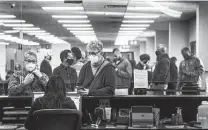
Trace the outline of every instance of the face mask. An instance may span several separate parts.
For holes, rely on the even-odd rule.
[[[27,65],[25,66],[27,71],[30,72],[34,71],[36,67],[36,64],[32,63],[27,63],[29,64],[25,64]]]
[[[158,56],[162,54],[160,51],[156,51],[155,54]]]
[[[98,64],[99,58],[98,56],[89,56],[89,58],[91,62],[92,65],[95,65],[97,62]]]
[[[50,57],[49,55],[48,60],[51,61],[52,59],[51,55]]]
[[[67,59],[67,62],[69,66],[73,64],[74,60],[72,59]]]

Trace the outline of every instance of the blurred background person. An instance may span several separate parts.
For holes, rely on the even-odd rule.
[[[89,93],[88,94],[87,90],[85,94],[92,95],[114,95],[115,87],[115,80],[116,76],[114,67],[112,64],[105,60],[103,56],[102,57],[103,47],[103,43],[102,43],[99,41],[92,41],[87,45],[86,49],[88,53],[88,56],[89,60],[82,68],[79,75],[78,86],[79,86],[78,91],[82,93],[82,89],[84,91],[87,89],[89,89]]]
[[[84,64],[84,63],[81,62],[82,55],[81,50],[77,47],[72,47],[71,50],[74,57],[75,57],[73,65],[71,67],[75,69],[77,72],[77,74],[78,76],[81,69]]]
[[[30,110],[27,117],[25,124],[25,128],[29,130],[37,130],[37,126],[35,117],[33,116],[33,112],[34,112],[41,109],[76,109],[76,107],[74,103],[71,99],[72,98],[66,97],[65,83],[61,77],[62,76],[52,76],[49,80],[47,84],[45,93],[43,97],[38,98],[34,101]]]
[[[60,76],[61,76],[64,81],[66,88],[66,90],[67,92],[74,91],[76,86],[77,80],[77,73],[75,69],[71,67],[74,63],[75,61],[75,57],[72,53],[71,50],[63,50],[60,54],[60,59],[62,63],[61,62],[60,66],[56,67],[53,71],[53,75]]]
[[[153,81],[152,89],[155,89],[155,91],[153,91],[153,94],[156,95],[164,95],[167,93],[163,91],[163,90],[167,89],[169,80],[170,80],[170,60],[168,54],[166,52],[166,47],[161,45],[162,46],[158,46],[156,53],[155,51],[157,58],[157,62],[155,66],[155,68],[153,74],[152,83]]]
[[[48,76],[45,74],[40,72],[37,67],[37,54],[31,51],[27,51],[24,55],[24,64],[23,68],[22,73],[19,73],[19,71],[15,71],[10,80],[8,87],[8,94],[12,96],[32,96],[33,94],[33,92],[37,92],[44,91],[45,89],[45,87],[48,81]]]
[[[113,49],[113,53],[115,58],[115,63],[116,79],[116,90],[117,88],[119,93],[120,93],[119,91],[123,91],[122,93],[126,91],[127,91],[127,95],[130,87],[130,86],[132,75],[132,67],[129,61],[123,57],[119,49],[118,48],[114,48],[116,49]]]
[[[150,56],[147,54],[143,54],[141,55],[140,56],[140,60],[138,64],[136,65],[136,69],[141,70],[147,70],[151,68],[149,66],[148,63],[150,60]]]
[[[170,62],[170,81],[169,81],[167,90],[176,90],[178,78],[178,68],[176,64],[177,58],[175,57],[171,57]],[[177,93],[175,92],[167,92],[167,95],[174,95]]]
[[[45,57],[44,58],[44,59],[41,63],[40,67],[40,71],[44,73],[50,78],[52,75],[52,68],[50,64],[51,59],[52,61],[52,57],[48,52]]]

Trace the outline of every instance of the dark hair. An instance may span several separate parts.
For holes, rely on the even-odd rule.
[[[175,57],[171,57],[171,59],[169,60],[173,61],[177,61],[177,58]]]
[[[9,70],[7,73],[7,75],[12,74],[15,72],[13,70]]]
[[[113,53],[117,51],[119,51],[119,49],[118,48],[114,48],[113,51]]]
[[[145,61],[143,60],[149,61],[150,60],[150,56],[147,54],[143,54],[141,55],[140,56],[140,61]]]
[[[81,50],[77,47],[72,47],[71,50],[74,55],[77,59],[78,60],[82,58]]]
[[[66,59],[67,57],[69,52],[70,53],[72,52],[69,50],[64,50],[60,53],[60,58],[62,63],[65,57]]]
[[[64,101],[66,98],[66,93],[64,80],[60,77],[62,76],[52,76],[49,80],[46,86],[45,94],[42,99],[43,101],[42,105],[44,106],[41,106],[45,109],[49,109],[62,108],[62,105]]]
[[[185,48],[182,48],[181,52],[188,51],[190,51],[188,47],[183,47]]]

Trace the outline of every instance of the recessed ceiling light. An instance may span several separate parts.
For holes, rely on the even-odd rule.
[[[69,30],[76,30],[74,31],[79,30],[93,30],[93,28],[66,28]]]
[[[153,23],[155,21],[153,20],[124,20],[121,22],[126,23]]]
[[[120,31],[118,32],[121,33],[137,33],[138,32],[138,33],[143,31]]]
[[[147,28],[120,28],[120,30],[145,30]]]
[[[125,15],[124,18],[131,18],[135,19],[136,18],[145,19],[156,18],[157,18],[161,15]]]
[[[47,10],[54,10],[58,11],[67,10],[72,10],[70,11],[76,10],[80,10],[78,11],[83,10],[85,9],[82,7],[42,7],[42,9]]]
[[[63,24],[64,27],[91,27],[93,25],[89,24]]]
[[[9,27],[33,27],[35,25],[29,24],[4,24],[4,26]]]
[[[127,11],[160,11],[160,8],[156,7],[129,7],[128,6]]]
[[[45,33],[47,31],[42,30],[38,30],[30,31],[26,30],[22,32],[27,33]]]
[[[0,14],[0,18],[16,18],[16,16],[12,15],[6,15]]]
[[[0,19],[0,22],[5,23],[25,23],[26,21],[25,20],[21,20],[9,19]]]
[[[40,30],[40,28],[12,28],[15,30]]]
[[[88,20],[58,20],[59,23],[90,23],[90,21]]]
[[[61,18],[65,19],[70,18],[74,18],[78,19],[87,18],[87,15],[52,15],[53,18]]]
[[[71,31],[69,32],[80,33],[87,33],[85,32],[89,33],[87,32],[91,33],[89,32],[95,32],[93,31]]]
[[[151,25],[147,24],[122,24],[121,27],[149,27]]]
[[[0,42],[0,45],[9,45],[9,43],[4,42]]]
[[[8,31],[4,31],[4,33],[18,33],[20,31],[18,30],[6,30]]]

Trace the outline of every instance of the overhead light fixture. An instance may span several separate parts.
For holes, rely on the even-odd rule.
[[[69,32],[78,33],[94,33],[94,31],[71,31]]]
[[[97,11],[86,11],[87,14],[92,15],[110,15],[123,16],[124,14],[124,12],[111,12]]]
[[[33,27],[35,25],[29,24],[4,24],[4,26],[9,27]]]
[[[154,12],[152,11],[156,12],[160,11],[160,8],[156,7],[127,7],[127,11],[143,11],[148,12],[149,11]]]
[[[63,2],[65,0],[33,0],[33,1],[46,2]]]
[[[78,29],[78,31],[83,30],[93,30],[93,28],[66,28],[69,30],[73,30],[77,31]]]
[[[4,42],[0,42],[0,45],[9,45],[9,43]]]
[[[153,23],[155,21],[153,20],[124,20],[121,22],[126,23]]]
[[[34,30],[32,31],[26,30],[22,32],[27,33],[45,33],[47,31],[41,30]]]
[[[120,28],[120,30],[145,30],[147,28]]]
[[[40,28],[12,28],[15,30],[40,30]]]
[[[0,22],[5,23],[25,23],[26,21],[25,20],[21,20],[11,19],[0,19]]]
[[[60,11],[64,10],[75,11],[80,11],[85,9],[82,7],[42,7],[43,10],[51,10]]]
[[[60,18],[67,19],[70,18],[68,19],[73,18],[78,19],[87,18],[87,15],[52,15],[53,18]]]
[[[147,24],[122,24],[121,27],[149,27],[151,25]]]
[[[59,23],[90,23],[90,21],[88,20],[58,20]]]
[[[91,27],[93,25],[89,24],[63,24],[64,27]]]
[[[4,31],[4,33],[17,33],[21,31],[18,30],[6,30],[8,31]]]
[[[130,18],[134,19],[138,18],[139,19],[152,19],[160,17],[160,15],[147,15],[149,14],[145,15],[138,15],[134,14],[136,15],[125,15],[124,18],[128,18],[132,19]]]
[[[141,31],[119,31],[119,33],[139,33],[143,31]]]
[[[0,35],[4,35],[4,33],[0,33]]]
[[[0,14],[0,18],[16,18],[16,16],[12,15],[6,15]]]

